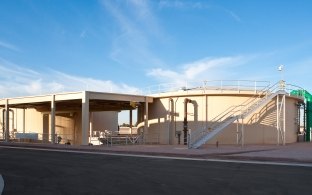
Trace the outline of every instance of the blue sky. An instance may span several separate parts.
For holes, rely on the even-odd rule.
[[[263,80],[276,83],[281,77],[277,69],[280,64],[284,65],[284,79],[289,83],[295,84],[312,91],[311,83],[312,51],[312,1],[306,0],[291,1],[279,0],[267,0],[255,1],[245,0],[207,1],[157,0],[146,1],[137,0],[0,0],[0,85],[1,97],[23,96],[68,91],[88,90],[131,93],[159,83],[199,80]]]

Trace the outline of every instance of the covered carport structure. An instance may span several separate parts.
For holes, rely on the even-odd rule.
[[[0,99],[0,106],[3,112],[3,129],[5,141],[8,142],[10,138],[9,131],[9,113],[11,108],[23,109],[23,117],[18,119],[23,121],[23,131],[25,131],[25,109],[32,108],[40,112],[50,113],[50,122],[51,142],[56,144],[55,135],[55,120],[56,112],[76,111],[81,112],[81,145],[88,145],[89,141],[88,137],[90,128],[90,112],[103,111],[113,111],[132,110],[134,109],[133,104],[137,105],[143,112],[144,131],[147,131],[148,125],[148,103],[153,103],[153,98],[148,96],[111,93],[84,91],[79,92],[63,93],[44,95],[10,98]],[[130,112],[130,117],[132,117],[132,112]]]

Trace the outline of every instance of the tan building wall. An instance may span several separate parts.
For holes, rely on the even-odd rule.
[[[24,119],[24,113],[23,109],[18,109],[12,108],[13,112],[10,112],[10,118],[9,122],[10,126],[10,134],[17,133],[38,133],[38,142],[48,143],[51,142],[51,123],[50,114],[46,113],[40,112],[34,109],[25,109],[25,122]],[[82,140],[81,119],[81,112],[62,112],[60,113],[56,113],[55,120],[55,133],[62,138],[61,143],[69,142],[72,144],[80,145]],[[113,131],[118,131],[118,112],[113,111],[111,112],[92,112],[92,117],[90,117],[90,126],[91,131],[95,130],[100,131],[108,130]],[[2,134],[3,124],[2,111],[1,114],[1,132]]]
[[[207,91],[185,91],[170,93],[154,96],[153,101],[149,101],[148,108],[148,124],[149,128],[144,131],[144,137],[147,142],[166,144],[178,144],[178,133],[180,133],[180,141],[183,145],[183,129],[184,105],[185,97],[193,101],[187,104],[188,129],[193,133],[200,130],[207,129],[211,123],[220,113],[232,106],[238,105],[242,103],[253,96],[253,92],[249,91],[242,92],[238,91],[219,91],[215,90]],[[245,143],[260,144],[277,144],[276,115],[276,97],[266,105],[244,119],[245,139]],[[48,142],[51,140],[51,122],[49,109],[51,104],[47,104],[47,108],[42,112],[29,108],[24,110],[12,108],[14,115],[10,112],[10,132],[16,129],[16,132],[25,133],[39,133],[39,139]],[[67,110],[67,105],[63,105],[63,110],[56,111],[55,126],[55,130],[56,134],[62,137],[62,143],[69,141],[73,144],[82,144],[82,114],[80,110],[71,112]],[[90,134],[93,131],[105,131],[103,130],[116,131],[118,128],[118,112],[102,112],[93,112],[90,116]],[[296,133],[297,129],[296,119],[298,110],[295,103],[302,100],[287,96],[286,101],[286,143],[296,142],[297,138]],[[217,141],[221,144],[235,144],[237,139],[237,128],[243,126],[241,121],[235,122],[224,129],[224,131],[208,142],[214,145]],[[142,132],[144,121],[145,104],[141,102],[138,111],[138,121],[140,125],[138,132]],[[117,105],[128,101],[122,99],[118,103],[114,100],[120,98],[119,95],[112,96],[111,94],[94,94],[97,95],[105,95],[102,98],[111,99],[106,106],[111,105]],[[94,97],[93,104],[101,99],[100,97]],[[24,103],[18,98],[13,101]],[[1,124],[3,127],[2,113],[1,111]],[[75,102],[67,101],[73,105]],[[144,97],[144,102],[149,98]],[[97,110],[95,105],[92,110]],[[68,100],[74,98],[70,96]],[[85,125],[85,130],[89,125]],[[41,102],[37,100],[34,102]],[[101,104],[96,105],[101,106]]]
[[[170,97],[159,97],[154,99],[154,103],[149,105],[149,129],[145,133],[147,141],[152,138],[151,142],[158,139],[160,144],[177,144],[179,140],[177,134],[179,131],[181,134],[180,141],[183,145],[183,130],[184,108],[184,102],[185,98],[191,99],[192,103],[187,103],[188,121],[188,128],[194,133],[199,130],[206,129],[214,118],[231,106],[240,105],[252,96],[252,93],[243,94],[239,93],[235,94],[230,94],[218,93],[216,94],[197,94],[185,95]],[[276,98],[273,99],[266,105],[244,119],[244,140],[246,144],[277,144],[277,133],[276,124],[277,120],[276,105]],[[297,141],[297,128],[296,119],[298,110],[297,109],[296,104],[299,100],[288,96],[286,99],[286,143],[292,143]],[[227,127],[219,134],[214,138],[207,143],[209,144],[215,144],[217,141],[221,144],[237,144],[237,129],[241,132],[242,121],[240,120],[237,127],[237,121]]]

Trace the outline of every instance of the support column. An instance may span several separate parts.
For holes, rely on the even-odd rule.
[[[128,114],[130,114],[129,118],[130,126],[130,134],[132,135],[133,119],[133,110],[132,109],[128,111],[131,112]]]
[[[10,100],[6,99],[5,110],[5,141],[8,142],[9,142],[9,101]]]
[[[242,121],[241,134],[241,147],[244,147],[244,120],[242,117]]]
[[[144,134],[148,132],[148,97],[145,97],[145,106],[144,121]]]
[[[90,115],[90,120],[89,127],[90,125],[89,129],[90,127],[89,132],[89,143],[91,143],[91,138],[93,135],[93,112],[90,112],[89,117]]]
[[[283,98],[283,145],[287,144],[286,143],[286,119],[285,121],[286,117],[286,107],[285,109],[286,105],[286,97],[284,93]]]
[[[25,108],[23,108],[23,133],[25,133],[25,120],[26,122],[25,118],[26,120],[25,113]]]
[[[239,137],[240,139],[239,132],[239,119],[237,119],[236,122],[236,136],[237,146],[239,143]]]
[[[276,116],[277,125],[276,123],[277,133],[277,145],[279,145],[280,138],[279,137],[280,131],[279,133],[280,129],[280,126],[279,121],[280,123],[279,118],[279,95],[277,95],[277,98],[276,103],[277,101],[276,105],[277,107],[276,112],[277,113]]]
[[[52,95],[51,106],[51,114],[50,112],[51,118],[51,140],[52,144],[55,144],[56,143],[55,136],[55,109],[56,111],[55,106],[55,95]]]
[[[208,97],[209,96],[205,95],[205,127],[206,131],[208,127]]]
[[[90,119],[89,118],[89,96],[88,92],[84,91],[82,95],[82,122],[81,126],[82,134],[82,140],[81,144],[84,145],[88,145],[88,134],[90,126],[89,123]]]

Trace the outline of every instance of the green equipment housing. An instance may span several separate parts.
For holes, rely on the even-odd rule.
[[[301,97],[303,97],[305,101],[305,110],[304,108],[305,114],[305,119],[304,117],[305,125],[305,141],[311,141],[311,137],[312,119],[312,96],[308,91],[304,90],[294,90],[289,94]]]

